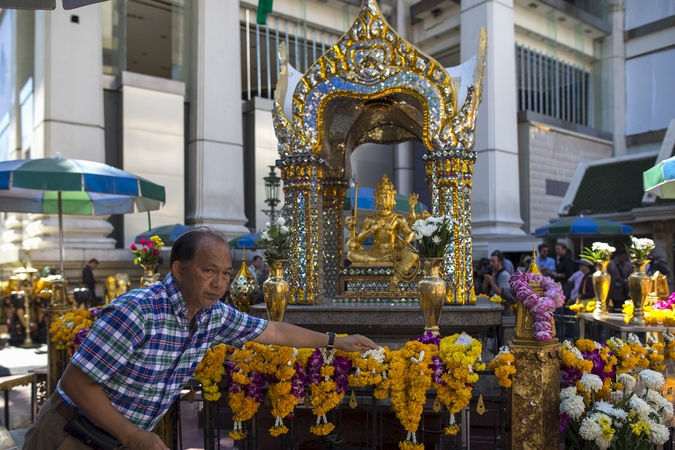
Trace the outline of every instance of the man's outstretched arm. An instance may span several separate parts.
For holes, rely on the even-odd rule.
[[[324,348],[328,343],[329,338],[326,334],[313,331],[287,323],[270,321],[264,331],[254,341],[260,343],[287,346],[299,348]],[[357,334],[344,337],[336,337],[334,344],[335,348],[349,352],[364,351],[371,349],[377,349],[380,347],[369,339],[363,336]]]
[[[167,450],[167,448],[158,436],[153,433],[139,429],[118,412],[112,404],[103,390],[97,383],[73,364],[69,364],[63,374],[60,386],[65,393],[90,420],[113,435],[130,450]]]

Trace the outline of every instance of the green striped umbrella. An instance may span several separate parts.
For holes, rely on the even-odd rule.
[[[643,173],[643,183],[645,192],[650,193],[659,197],[669,199],[675,199],[675,157],[670,158],[660,162],[650,169]]]
[[[59,214],[59,239],[61,266],[61,273],[64,274],[64,256],[62,215],[99,215],[120,214],[158,210],[165,202],[165,191],[164,187],[116,168],[97,162],[62,158],[58,155],[54,158],[15,160],[0,162],[0,211],[7,212]]]

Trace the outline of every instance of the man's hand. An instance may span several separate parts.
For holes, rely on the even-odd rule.
[[[123,442],[129,450],[169,450],[167,446],[162,441],[159,436],[151,432],[138,429],[137,431],[130,436],[127,442]]]
[[[361,352],[372,349],[379,349],[380,347],[369,339],[359,334],[342,337],[336,337],[334,345],[338,349],[349,352],[354,352],[358,351]]]
[[[486,280],[487,280],[490,285],[494,285],[494,280],[493,275],[487,274],[486,274],[482,277]]]

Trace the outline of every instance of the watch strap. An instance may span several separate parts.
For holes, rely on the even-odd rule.
[[[335,338],[336,338],[336,334],[332,332],[328,332],[325,334],[327,334],[329,338],[328,342],[326,346],[326,349],[330,349],[329,350],[334,348]]]

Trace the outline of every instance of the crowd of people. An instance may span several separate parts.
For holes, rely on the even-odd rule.
[[[565,243],[559,242],[555,246],[555,258],[551,256],[551,249],[545,242],[538,246],[535,262],[540,272],[560,283],[568,303],[593,299],[595,295],[591,276],[596,270],[595,262],[584,259],[574,259],[573,253]],[[516,301],[509,288],[509,279],[515,270],[513,262],[506,258],[500,250],[496,250],[491,253],[490,258],[482,258],[477,262],[474,274],[474,286],[477,295],[500,296],[508,306]],[[634,269],[625,248],[618,246],[606,270],[611,275],[611,285],[607,299],[608,309],[620,311],[625,300],[630,298],[628,287],[628,277]],[[669,276],[670,272],[663,249],[656,248],[650,256],[650,262],[646,269],[648,274],[653,275],[657,270],[661,275]],[[532,262],[530,257],[520,259],[518,266],[518,270],[526,270]]]

